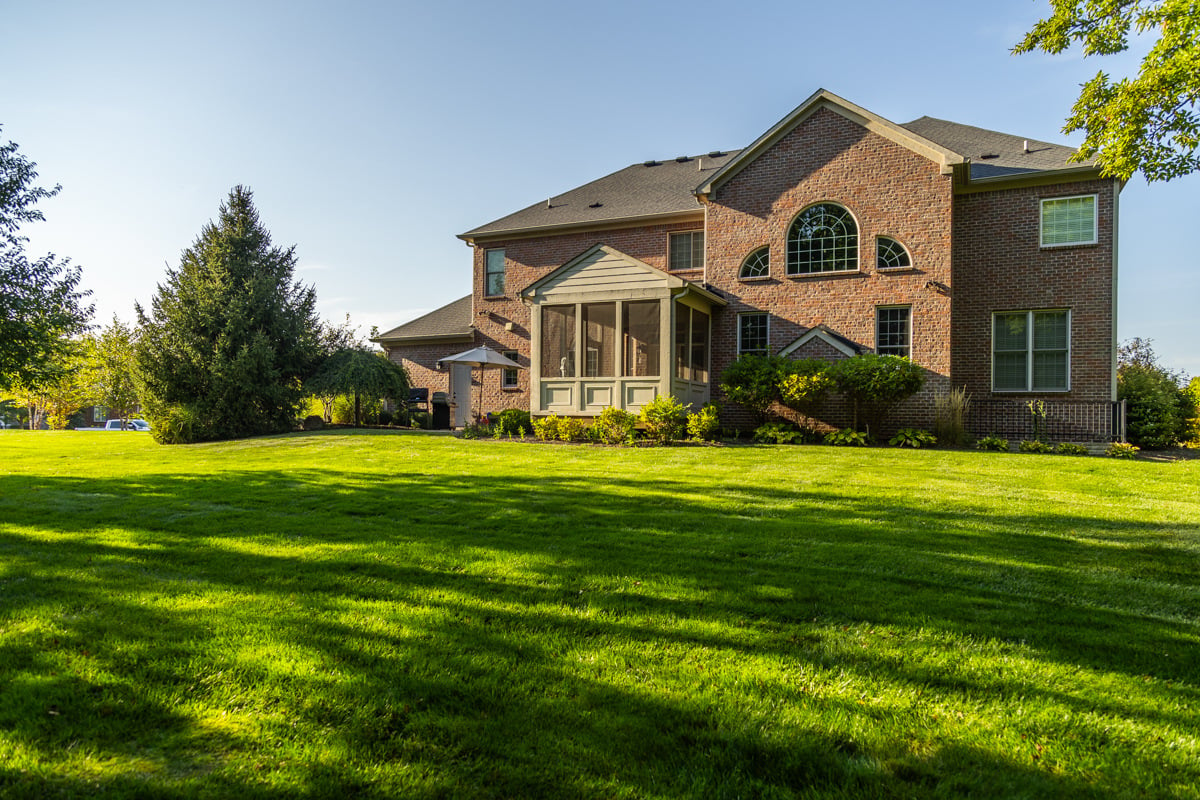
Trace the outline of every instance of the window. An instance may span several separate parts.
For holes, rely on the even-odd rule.
[[[910,306],[902,307],[880,307],[876,309],[876,351],[879,355],[910,356],[911,335],[910,320]]]
[[[876,266],[878,270],[911,268],[911,260],[908,252],[904,246],[896,240],[885,236],[878,236],[877,241],[877,257]]]
[[[485,296],[501,296],[505,294],[505,249],[500,249],[485,250]]]
[[[627,302],[623,304],[623,321],[622,332],[625,345],[624,356],[624,375],[634,377],[657,377],[660,373],[660,304],[658,300]]]
[[[789,229],[787,239],[787,275],[799,275],[832,272],[854,271],[858,269],[858,234],[856,221],[846,208],[832,203],[823,203],[808,208],[797,217]]]
[[[542,317],[541,378],[575,377],[576,327],[576,308],[573,304],[560,306],[543,306]]]
[[[1041,247],[1094,244],[1097,242],[1097,195],[1086,195],[1082,196],[1049,199],[1041,200]]]
[[[678,270],[701,269],[704,265],[704,231],[694,231],[670,235],[669,246],[669,270]]]
[[[701,383],[707,383],[709,379],[709,314],[678,302],[675,306],[675,375],[677,379]]]
[[[502,375],[501,384],[502,388],[509,389],[518,387],[518,369],[505,366],[502,370]],[[519,355],[518,351],[512,350],[501,351],[503,356],[515,362],[519,361]]]
[[[769,245],[753,251],[744,261],[739,272],[739,278],[744,280],[769,277]]]
[[[768,314],[760,312],[738,314],[738,355],[750,354],[765,355],[769,352],[769,333]]]
[[[1063,310],[995,313],[993,319],[993,391],[1067,391],[1069,387],[1069,311]]]

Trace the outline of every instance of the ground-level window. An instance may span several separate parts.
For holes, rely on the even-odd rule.
[[[505,294],[505,249],[500,249],[485,250],[485,296],[501,296]]]
[[[1045,199],[1041,200],[1041,247],[1093,244],[1097,243],[1097,195],[1085,195],[1070,197]]]
[[[876,352],[881,355],[889,355],[909,357],[911,349],[911,310],[909,306],[895,306],[876,308]]]
[[[768,314],[763,311],[738,314],[738,355],[750,354],[765,355],[769,353],[769,329]]]
[[[690,232],[671,234],[669,242],[669,270],[678,270],[701,269],[704,265],[704,231],[691,231]]]
[[[739,272],[739,279],[749,280],[769,277],[770,268],[769,259],[769,245],[753,251],[744,261]]]
[[[658,300],[623,303],[622,337],[625,343],[623,372],[625,376],[638,377],[657,377],[660,373],[660,349],[661,345],[660,304]]]
[[[557,306],[543,306],[541,310],[542,316],[541,336],[542,340],[541,355],[541,378],[575,377],[576,327],[576,305],[559,305]]]
[[[1069,389],[1070,312],[1066,310],[1045,310],[1041,311],[1001,312],[993,314],[993,390],[998,392],[1009,391],[1065,391]]]
[[[518,369],[505,366],[502,370],[502,377],[501,382],[502,388],[518,388]],[[502,351],[502,355],[515,362],[519,361],[519,352],[514,350]]]
[[[675,306],[675,375],[677,379],[701,383],[707,383],[709,379],[709,342],[710,316],[704,312],[678,302]]]

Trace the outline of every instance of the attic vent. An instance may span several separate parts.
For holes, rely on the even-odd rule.
[[[603,203],[599,202],[595,202],[591,204],[590,203],[589,208],[599,208],[603,206]]]
[[[981,154],[980,159],[985,160],[995,159],[999,157],[1000,154],[992,153]]]
[[[716,151],[712,151],[707,154],[711,158],[716,158],[724,156],[726,154],[723,152],[718,150]]]
[[[685,156],[680,156],[674,160],[678,163],[685,163],[691,160],[690,157]]]
[[[662,162],[653,159],[645,161],[643,165],[646,167],[652,167],[660,165]]]

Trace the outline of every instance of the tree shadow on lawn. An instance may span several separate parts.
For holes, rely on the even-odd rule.
[[[1195,707],[1198,699],[1196,552],[1156,540],[1141,547],[1109,544],[1154,537],[1158,527],[1054,514],[1006,515],[926,507],[904,498],[862,500],[836,492],[717,484],[710,501],[680,494],[695,487],[665,478],[652,487],[628,479],[395,477],[368,482],[353,473],[270,470],[188,479],[140,475],[135,481],[40,478],[35,493],[20,479],[0,477],[1,509],[10,522],[1,526],[0,673],[7,688],[0,704],[0,728],[51,762],[81,738],[96,753],[135,760],[166,751],[179,786],[229,786],[255,797],[290,794],[271,784],[272,770],[301,776],[308,797],[355,785],[364,793],[404,790],[411,796],[549,796],[770,794],[822,790],[919,796],[976,793],[1102,797],[1120,793],[1018,762],[998,742],[990,749],[957,741],[916,752],[900,741],[870,744],[853,733],[865,711],[852,699],[810,695],[786,685],[744,689],[745,720],[713,696],[660,690],[665,660],[696,651],[730,666],[765,656],[956,697],[1036,696],[1081,713],[1096,711],[1196,732],[1194,716],[1160,709]],[[1009,675],[984,676],[847,646],[841,631],[876,625],[1011,643],[1065,668],[1148,678],[1142,698],[1091,697]],[[223,768],[234,757],[271,761],[270,744],[302,736],[343,755],[335,769],[322,757],[244,777]],[[246,642],[292,652],[307,669],[280,672],[223,646],[223,616],[268,632]],[[237,696],[252,698],[246,730],[200,730],[187,704],[236,708]],[[761,710],[773,702],[815,706],[844,726],[798,726]],[[48,605],[61,633],[15,635],[10,623]],[[64,674],[53,652],[66,648],[93,667],[87,676]],[[154,602],[191,593],[219,606],[201,611]],[[155,796],[151,783],[107,783],[111,791]],[[424,777],[380,775],[383,764],[408,764]],[[0,787],[30,788],[29,778],[0,770]],[[642,670],[647,681],[615,684],[612,674]],[[86,785],[63,776],[57,788],[82,796]],[[1126,755],[1154,768],[1154,752]],[[42,538],[30,539],[16,525],[37,528]],[[1193,540],[1198,526],[1174,527]]]

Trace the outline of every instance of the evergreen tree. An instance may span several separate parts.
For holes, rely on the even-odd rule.
[[[159,285],[148,316],[140,306],[136,309],[142,331],[136,349],[136,362],[144,387],[145,408],[160,441],[175,442],[230,438],[285,431],[294,428],[302,397],[301,384],[317,365],[320,355],[320,322],[315,312],[315,291],[293,280],[296,248],[273,248],[270,236],[260,222],[249,189],[237,185],[220,207],[217,221],[207,224],[191,247],[182,254],[178,269],[168,269],[166,282]]]

